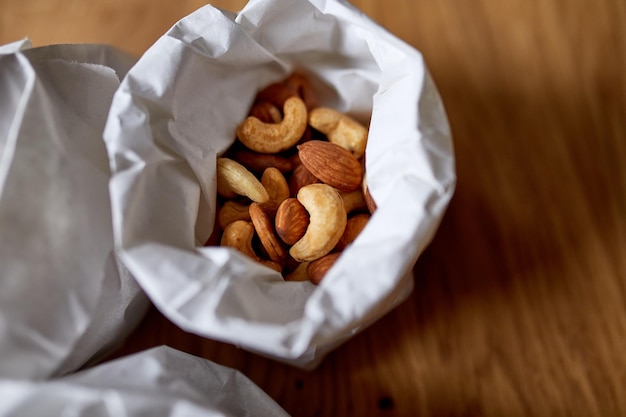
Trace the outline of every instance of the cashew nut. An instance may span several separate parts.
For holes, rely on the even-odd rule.
[[[217,190],[219,194],[227,198],[232,198],[236,195],[240,195],[245,196],[256,202],[263,203],[269,200],[269,195],[259,180],[245,167],[232,159],[226,158],[217,158]]]
[[[242,220],[238,220],[229,224],[225,229],[222,235],[220,245],[235,248],[243,254],[255,260],[259,260],[252,247],[252,241],[255,231],[254,226],[249,222]]]
[[[247,147],[255,151],[263,153],[275,153],[283,151],[295,145],[300,139],[306,130],[307,124],[307,110],[303,101],[298,97],[290,97],[285,102],[283,110],[284,115],[283,120],[279,123],[264,123],[255,117],[251,116],[246,118],[242,124],[237,128],[237,137]]]
[[[227,226],[222,235],[220,245],[234,248],[243,254],[256,261],[278,272],[282,272],[282,265],[275,261],[263,259],[256,255],[252,246],[252,242],[255,232],[254,226],[249,222],[242,220],[237,220]]]
[[[310,262],[300,262],[294,270],[285,276],[285,281],[305,281],[309,280],[307,273],[307,268]]]
[[[298,96],[303,100],[309,110],[319,106],[318,100],[314,90],[305,74],[298,72],[294,72],[284,80],[271,84],[258,92],[256,98],[257,102],[267,102],[277,107],[282,107],[285,101],[290,97]]]
[[[284,82],[286,85],[296,90],[305,103],[308,109],[310,110],[319,106],[319,103],[316,95],[310,83],[308,78],[303,74],[298,72],[293,72]]]
[[[232,200],[227,200],[220,209],[218,213],[218,223],[221,229],[223,230],[231,223],[237,220],[241,220],[250,221],[249,209],[249,205],[237,202]]]
[[[269,102],[263,101],[254,104],[251,109],[249,115],[257,118],[261,121],[265,123],[279,123],[282,119],[282,115],[278,107]]]
[[[292,246],[289,252],[292,257],[299,261],[312,261],[325,255],[331,251],[340,239],[346,226],[347,218],[342,199],[338,191],[329,185],[323,184],[312,184],[303,187],[298,191],[297,198],[309,213],[310,218],[308,227],[303,237]]]
[[[277,168],[269,167],[264,171],[261,179],[261,183],[266,190],[269,196],[269,200],[262,204],[262,208],[270,215],[274,216],[280,204],[286,199],[290,197],[290,190],[287,182],[284,176]]]
[[[361,157],[365,151],[368,134],[367,128],[352,118],[347,115],[330,108],[324,107],[319,107],[310,111],[309,116],[309,124],[313,127],[326,135],[329,141],[337,144],[350,151],[357,159]]]

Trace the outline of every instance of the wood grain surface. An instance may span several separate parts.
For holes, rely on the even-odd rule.
[[[453,131],[457,158],[458,188],[436,237],[414,268],[416,288],[408,301],[333,352],[317,370],[306,372],[273,362],[222,343],[205,340],[183,332],[153,310],[116,356],[163,343],[243,371],[293,416],[626,416],[626,3],[622,0],[483,0],[467,1],[385,0],[354,0],[352,4],[422,52],[441,92]],[[27,0],[0,0],[0,44],[28,36],[36,46],[57,43],[109,43],[138,56],[175,22],[203,4],[199,1],[153,2],[146,0]],[[214,1],[216,5],[236,12],[245,1]]]

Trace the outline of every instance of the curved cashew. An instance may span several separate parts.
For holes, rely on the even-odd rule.
[[[261,183],[247,168],[235,161],[228,158],[217,158],[217,190],[219,194],[227,198],[232,198],[236,195],[240,195],[245,196],[256,202],[263,203],[269,200],[269,195]]]
[[[318,100],[313,88],[310,83],[308,78],[304,74],[297,72],[293,72],[284,82],[285,84],[296,90],[305,103],[308,109],[310,110],[319,106]]]
[[[309,280],[307,273],[307,268],[310,262],[300,262],[295,269],[284,277],[285,281],[305,281]]]
[[[242,220],[238,220],[229,224],[225,229],[222,235],[220,245],[231,247],[236,249],[245,255],[257,261],[259,260],[252,247],[252,241],[255,231],[254,226],[249,222]]]
[[[218,213],[218,223],[221,229],[223,230],[231,223],[237,220],[241,220],[250,221],[249,209],[249,205],[230,200],[227,200],[220,209]]]
[[[274,216],[280,204],[286,199],[290,197],[290,190],[287,182],[284,176],[280,171],[280,170],[274,167],[269,167],[264,171],[261,179],[261,183],[268,193],[269,199],[267,202],[263,203],[261,207],[270,215]]]
[[[341,197],[333,187],[325,184],[310,184],[298,190],[297,199],[309,213],[310,221],[304,236],[293,245],[289,252],[292,257],[298,261],[312,261],[329,253],[337,243],[343,234],[347,221],[347,217]]]
[[[254,104],[251,109],[249,115],[257,118],[261,121],[265,123],[279,123],[282,119],[282,115],[278,107],[269,102],[263,101]]]
[[[254,226],[249,222],[242,220],[237,220],[227,226],[222,235],[220,245],[234,248],[243,254],[256,261],[278,272],[282,272],[282,265],[275,261],[263,259],[256,255],[252,246],[252,242],[255,232]]]
[[[264,123],[255,117],[247,117],[244,121],[237,129],[237,137],[245,146],[255,151],[263,153],[275,153],[283,151],[295,145],[300,139],[306,130],[307,124],[307,110],[303,101],[298,97],[290,97],[285,102],[283,110],[284,115],[283,120],[279,123]]]
[[[269,85],[257,93],[256,98],[257,102],[267,102],[279,108],[283,106],[285,101],[290,97],[298,96],[303,100],[308,110],[320,106],[314,90],[308,78],[305,74],[298,72],[294,72],[283,80]]]
[[[309,116],[309,124],[313,127],[326,135],[329,141],[337,144],[350,151],[357,159],[361,157],[365,151],[368,134],[367,128],[349,116],[327,107],[319,107],[310,111]]]

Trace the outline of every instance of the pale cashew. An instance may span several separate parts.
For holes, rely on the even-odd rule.
[[[282,265],[275,261],[263,259],[256,255],[252,246],[252,242],[255,232],[254,226],[249,222],[242,220],[237,220],[227,226],[222,235],[220,245],[233,248],[252,259],[278,272],[282,272]]]
[[[256,102],[267,102],[272,104],[277,107],[283,107],[285,101],[290,97],[298,96],[303,100],[308,110],[320,106],[314,90],[306,75],[298,72],[294,72],[284,80],[271,84],[266,87],[257,93]]]
[[[337,144],[350,151],[357,159],[361,157],[365,151],[368,134],[367,128],[349,116],[330,108],[324,107],[319,107],[310,111],[309,116],[309,121],[310,126],[318,130],[326,135],[329,141]]]
[[[242,220],[238,220],[229,224],[225,229],[222,235],[220,244],[223,246],[231,247],[236,249],[243,254],[257,261],[260,259],[255,253],[252,247],[252,240],[254,236],[255,229],[252,223]]]
[[[285,281],[308,281],[309,279],[307,272],[307,268],[310,262],[301,262],[295,269],[284,277]]]
[[[221,229],[223,230],[231,223],[237,220],[241,220],[250,221],[249,209],[249,205],[230,200],[227,200],[220,209],[218,213],[218,223]]]
[[[309,213],[310,219],[305,235],[292,246],[289,252],[292,257],[298,261],[312,261],[321,257],[330,252],[340,239],[346,226],[347,218],[342,199],[338,191],[329,185],[323,184],[313,184],[302,187],[298,192],[297,199]]]
[[[249,115],[257,118],[261,121],[265,123],[279,123],[282,119],[282,115],[278,107],[269,102],[260,102],[254,104],[251,109]]]
[[[303,101],[298,97],[290,97],[285,102],[283,110],[284,115],[283,120],[279,123],[264,123],[255,117],[251,116],[246,118],[242,124],[237,128],[237,137],[245,146],[255,151],[263,153],[275,153],[283,151],[295,145],[300,139],[306,130],[307,124],[307,110]]]
[[[261,179],[261,183],[269,194],[269,200],[261,205],[264,211],[273,217],[275,214],[280,204],[286,199],[290,197],[290,190],[287,182],[284,176],[280,171],[280,170],[274,167],[269,167],[264,171]]]
[[[217,190],[219,194],[227,198],[232,198],[236,195],[240,195],[245,196],[256,202],[263,203],[269,200],[269,195],[259,180],[245,167],[232,159],[226,158],[217,158]]]

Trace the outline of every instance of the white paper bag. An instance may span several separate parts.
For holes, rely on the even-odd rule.
[[[73,375],[50,381],[38,382],[0,379],[0,417],[36,416],[133,417],[147,416],[156,417],[282,417],[288,415],[283,409],[246,377],[238,371],[165,347],[158,347],[107,363]]]
[[[111,185],[115,239],[123,260],[156,306],[181,328],[199,335],[228,342],[300,367],[314,367],[330,350],[398,305],[412,291],[412,266],[431,239],[453,193],[455,182],[454,160],[450,131],[440,98],[420,54],[343,1],[252,0],[237,15],[206,6],[181,20],[153,45],[129,72],[114,98],[104,135],[113,170]],[[228,248],[203,247],[214,226],[216,202],[215,160],[234,142],[236,126],[244,119],[258,90],[289,75],[296,68],[309,76],[322,104],[350,114],[371,127],[367,149],[367,182],[379,208],[355,243],[345,251],[318,288],[304,282],[287,282],[277,273]]]
[[[129,332],[143,315],[147,300],[126,269],[120,264],[114,252],[108,183],[110,176],[109,164],[102,134],[112,97],[125,73],[135,60],[110,47],[93,45],[57,45],[31,49],[26,40],[0,47],[0,234],[0,377],[27,378],[43,378],[71,371],[106,353]]]

